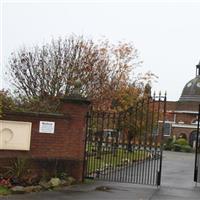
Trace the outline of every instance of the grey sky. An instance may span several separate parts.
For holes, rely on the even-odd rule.
[[[185,83],[194,77],[195,73],[195,65],[200,61],[200,1],[151,1],[133,1],[66,1],[56,3],[52,1],[47,2],[43,1],[34,3],[17,3],[5,1],[1,4],[3,13],[1,13],[2,21],[1,27],[2,39],[1,47],[2,51],[2,58],[1,63],[4,68],[11,52],[21,47],[22,45],[29,46],[49,41],[51,37],[65,36],[70,33],[81,34],[96,39],[104,37],[108,38],[112,42],[121,41],[132,41],[140,53],[140,57],[144,62],[141,70],[144,72],[149,70],[159,76],[158,83],[154,83],[153,89],[157,91],[161,90],[163,92],[167,91],[169,100],[178,100]],[[1,87],[6,87],[5,81]]]

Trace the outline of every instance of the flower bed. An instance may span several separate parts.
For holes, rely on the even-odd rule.
[[[69,176],[65,171],[61,171],[61,170],[58,165],[58,161],[55,161],[55,166],[53,172],[55,173],[49,173],[47,168],[44,172],[44,169],[39,172],[32,169],[31,168],[29,161],[25,159],[18,158],[18,159],[13,160],[10,166],[5,167],[1,169],[0,182],[0,195],[17,194],[22,194],[32,192],[37,192],[43,190],[47,190],[62,186],[68,186],[75,183],[76,181],[74,178]]]

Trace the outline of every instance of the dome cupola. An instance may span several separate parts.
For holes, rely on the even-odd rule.
[[[200,102],[200,61],[198,65],[196,65],[196,77],[188,82],[183,89],[181,96],[179,100],[180,101],[187,101]]]

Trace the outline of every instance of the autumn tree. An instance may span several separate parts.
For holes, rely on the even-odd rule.
[[[8,90],[0,90],[0,117],[1,117],[4,111],[14,111],[18,109],[17,107],[17,103],[14,98]]]
[[[90,39],[85,39],[84,37],[71,35],[70,37],[63,39],[54,39],[48,44],[43,45],[42,47],[36,46],[31,49],[24,48],[12,54],[9,63],[9,73],[11,77],[11,81],[19,98],[23,105],[27,106],[27,109],[38,109],[55,111],[59,103],[59,98],[63,96],[72,94],[76,82],[78,81],[82,84],[80,89],[82,97],[88,97],[96,108],[106,109],[112,107],[114,102],[119,102],[119,99],[123,99],[123,96],[129,95],[133,96],[138,94],[138,92],[142,90],[136,85],[133,87],[128,87],[137,80],[138,83],[138,77],[135,73],[135,69],[140,63],[137,51],[131,43],[124,43],[120,42],[115,45],[111,44],[106,40],[95,42]],[[143,78],[139,78],[141,82]],[[120,92],[121,97],[118,96]]]
[[[127,148],[130,152],[132,147],[131,143],[133,139],[139,141],[143,136],[144,138],[144,134],[147,130],[147,122],[151,112],[149,108],[150,106],[151,92],[151,88],[150,81],[152,78],[153,74],[147,72],[139,82],[136,81],[136,82],[121,89],[120,91],[116,92],[116,94],[113,98],[113,110],[117,111],[120,115],[120,121],[118,129],[123,133],[124,142],[125,140],[127,143]],[[143,84],[147,81],[145,85]]]

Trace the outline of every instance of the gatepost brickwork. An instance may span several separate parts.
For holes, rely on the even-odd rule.
[[[83,180],[83,170],[84,158],[86,126],[86,114],[88,111],[90,102],[87,100],[79,98],[66,97],[61,100],[60,113],[58,114],[48,113],[14,112],[10,112],[4,113],[0,120],[22,121],[25,122],[31,122],[32,124],[31,136],[30,149],[29,151],[9,150],[0,150],[0,167],[8,165],[9,161],[14,158],[27,158],[33,161],[33,165],[41,171],[40,167],[49,167],[40,163],[45,163],[42,161],[47,161],[50,163],[51,160],[63,161],[64,164],[68,173],[79,181]],[[39,127],[40,121],[50,121],[55,122],[55,130],[54,134],[39,133]]]

